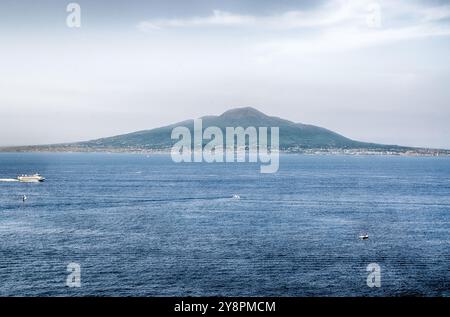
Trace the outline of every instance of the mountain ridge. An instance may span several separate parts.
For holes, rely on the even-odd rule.
[[[268,115],[252,107],[247,106],[230,109],[219,115],[209,115],[201,117],[204,129],[209,126],[217,126],[224,132],[226,127],[279,127],[279,145],[281,151],[292,152],[302,152],[320,149],[326,151],[337,150],[348,150],[388,152],[424,151],[428,149],[363,142],[354,140],[322,127],[308,124],[298,123],[285,119]],[[189,129],[193,136],[194,119],[190,119],[156,128],[85,141],[69,143],[0,148],[1,152],[12,151],[56,151],[93,152],[97,151],[140,152],[168,151],[177,140],[171,140],[171,131],[178,126],[183,126]]]
[[[355,141],[330,130],[320,127],[308,124],[298,123],[285,119],[268,115],[252,107],[246,107],[232,108],[219,115],[209,115],[201,117],[203,123],[203,127],[214,126],[221,128],[223,130],[227,127],[236,127],[240,126],[246,128],[250,126],[259,127],[280,127],[280,149],[284,150],[295,147],[314,148],[341,148],[364,147],[374,148],[375,147],[398,147],[395,145],[378,145],[378,144]],[[179,126],[186,126],[193,134],[193,125],[194,119],[190,119],[165,126],[149,130],[143,130],[125,134],[83,142],[74,143],[81,146],[90,145],[115,147],[116,146],[142,146],[152,148],[170,148],[176,140],[169,140],[172,128]]]

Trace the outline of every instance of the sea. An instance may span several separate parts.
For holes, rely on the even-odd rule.
[[[0,158],[0,285],[0,296],[341,296],[450,296],[450,157],[438,157],[314,155],[281,154],[279,172],[272,174],[260,174],[260,163],[174,163],[169,155],[70,153],[1,153]],[[6,180],[37,171],[47,179],[42,183],[21,183]],[[364,233],[370,237],[365,240],[359,239]]]

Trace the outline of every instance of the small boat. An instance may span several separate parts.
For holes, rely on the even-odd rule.
[[[360,235],[359,238],[359,239],[363,240],[367,240],[369,238],[368,234],[362,234],[364,235]]]
[[[17,180],[20,182],[42,182],[46,179],[39,174],[34,174],[32,175],[22,175],[17,177]]]
[[[27,199],[27,196],[25,195],[22,196],[22,200],[24,203]]]
[[[240,199],[240,196],[236,194],[235,194],[231,197],[234,199]]]

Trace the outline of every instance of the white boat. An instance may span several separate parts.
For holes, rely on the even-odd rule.
[[[362,234],[364,235],[360,235],[359,238],[359,239],[363,240],[367,240],[369,238],[368,234]]]
[[[20,182],[42,182],[46,179],[39,174],[35,174],[33,175],[22,175],[17,177],[17,180]]]

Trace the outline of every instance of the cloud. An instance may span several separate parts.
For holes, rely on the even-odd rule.
[[[278,29],[288,29],[319,26],[332,25],[351,18],[351,13],[348,5],[340,6],[333,3],[328,3],[319,10],[315,11],[302,11],[298,10],[288,11],[277,15],[267,16],[258,16],[237,14],[220,10],[213,10],[212,15],[201,17],[197,16],[195,17],[168,19],[155,19],[140,22],[137,26],[141,31],[146,31],[175,28],[195,28],[218,27],[252,27]]]
[[[196,17],[184,19],[160,19],[147,21],[143,21],[138,24],[138,28],[143,31],[152,30],[157,30],[165,28],[177,28],[194,27],[217,26],[245,26],[256,25],[257,19],[256,17],[252,16],[234,14],[218,10],[214,10],[212,16],[202,17]]]
[[[258,43],[267,48],[271,47],[286,51],[291,50],[295,52],[350,49],[415,38],[450,35],[450,5],[442,5],[432,6],[417,2],[401,1],[338,0],[332,0],[310,10],[293,10],[267,16],[246,15],[216,10],[211,15],[202,17],[191,17],[172,19],[156,19],[143,21],[138,24],[138,29],[145,32],[166,29],[190,29],[200,33],[202,29],[213,28],[237,28],[254,32],[278,32],[274,38],[266,37],[265,43]]]
[[[262,16],[237,14],[216,10],[210,16],[202,17],[191,17],[179,19],[163,19],[144,21],[137,26],[140,30],[148,32],[165,29],[189,29],[194,32],[200,32],[204,29],[228,29],[232,28],[241,30],[244,35],[247,30],[258,36],[250,37],[249,46],[254,53],[256,62],[269,62],[278,56],[305,54],[327,53],[351,50],[408,40],[450,35],[450,5],[440,5],[432,6],[420,2],[404,1],[394,1],[381,0],[376,2],[368,0],[333,0],[309,10],[293,10],[271,15]]]
[[[422,22],[434,22],[450,18],[450,5],[440,5],[431,7],[421,4],[413,2],[399,1],[394,2],[384,0],[380,1],[362,0],[331,0],[322,5],[309,10],[293,10],[274,15],[259,16],[253,15],[246,15],[219,10],[213,10],[212,14],[208,16],[200,16],[181,18],[167,18],[142,21],[138,24],[138,28],[144,31],[149,30],[172,28],[194,28],[217,27],[254,27],[280,29],[289,29],[313,27],[325,27],[338,26],[347,23],[352,23],[365,21],[368,15],[372,14],[374,9],[380,8],[380,14],[391,19],[408,20],[413,23]]]

